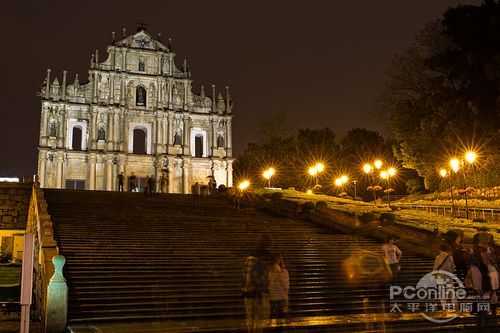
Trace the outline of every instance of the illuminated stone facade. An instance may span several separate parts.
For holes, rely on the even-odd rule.
[[[210,175],[214,177],[218,185],[232,186],[232,102],[226,86],[224,98],[212,85],[211,97],[206,96],[202,86],[200,94],[193,93],[190,69],[185,60],[181,69],[176,67],[171,46],[166,46],[140,28],[137,33],[123,38],[107,47],[108,58],[100,63],[98,52],[92,56],[87,83],[79,83],[78,74],[72,84],[66,85],[66,70],[60,82],[56,77],[51,83],[50,69],[40,94],[42,101],[38,164],[38,173],[41,186],[48,188],[82,188],[90,190],[118,190],[118,175],[122,172],[127,177],[134,173],[139,179],[139,184],[144,185],[147,176],[153,175],[157,180],[164,172],[168,177],[168,193],[190,193],[193,183],[207,184]]]

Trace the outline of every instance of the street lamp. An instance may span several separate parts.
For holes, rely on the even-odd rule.
[[[453,189],[453,185],[452,187],[450,183],[450,189],[451,207],[451,214],[453,215],[454,210],[454,206]],[[449,175],[449,173],[446,169],[442,168],[439,172],[440,175],[443,179]]]
[[[343,188],[344,184],[346,184],[347,183],[349,179],[348,176],[344,175],[343,175],[340,177],[335,179],[334,183],[339,189]]]
[[[316,178],[315,179],[316,185],[318,185],[318,179],[319,173],[323,172],[325,168],[324,164],[322,163],[318,163],[315,165],[310,167],[308,170],[309,175],[310,175]]]
[[[456,174],[462,166],[462,172],[464,180],[464,192],[466,208],[466,217],[468,220],[469,216],[468,202],[467,193],[467,188],[466,173],[463,159],[461,162],[458,158],[454,158],[450,160],[449,164],[452,169]],[[473,151],[467,151],[464,155],[464,157],[465,161],[469,163],[469,165],[473,165],[477,158],[477,154]]]
[[[387,193],[388,199],[388,203],[390,208],[390,193],[394,191],[394,190],[390,188],[390,178],[395,176],[397,172],[397,171],[394,167],[390,167],[389,169],[381,171],[380,174],[380,178],[387,181],[387,183],[388,189],[385,191],[383,192]]]
[[[243,180],[245,181],[240,182],[238,186],[238,187],[241,191],[245,191],[250,185],[250,182],[247,180]]]
[[[263,177],[268,180],[268,188],[271,188],[271,184],[270,182],[271,178],[275,173],[275,169],[271,167],[263,172]]]
[[[380,159],[378,159],[374,161],[374,165],[376,169],[380,169],[382,167],[383,163]]]

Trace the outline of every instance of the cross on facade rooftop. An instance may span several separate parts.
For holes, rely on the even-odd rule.
[[[140,23],[135,23],[138,25],[137,30],[138,32],[144,30],[146,30],[147,24],[144,23],[143,20],[142,18]]]

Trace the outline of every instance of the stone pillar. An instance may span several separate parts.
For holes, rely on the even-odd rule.
[[[191,122],[189,116],[185,115],[184,118],[184,127],[183,134],[184,132],[183,147],[183,155],[190,155],[190,142]]]
[[[46,99],[48,99],[50,95],[50,77],[51,69],[47,69],[46,85],[45,98]]]
[[[124,71],[124,73],[127,69],[126,70],[127,63],[126,58],[127,50],[128,49],[124,48],[122,50],[122,71]]]
[[[125,80],[123,75],[121,75],[120,80],[120,105],[125,105]]]
[[[218,118],[216,115],[214,118],[213,116],[211,123],[212,133],[211,144],[212,152],[212,156],[216,156],[217,144],[217,136],[218,122]]]
[[[114,81],[114,75],[110,75],[110,88],[109,99],[109,103],[114,104],[114,90],[115,86]],[[114,63],[114,60],[111,61]]]
[[[226,148],[227,146],[226,155],[228,157],[232,157],[232,119],[230,118],[228,118],[226,124]]]
[[[184,83],[184,91],[183,108],[184,110],[188,110],[188,83],[186,80]]]
[[[96,148],[96,133],[95,133],[97,118],[97,112],[95,109],[91,108],[90,112],[89,131],[89,139],[88,146],[90,150],[95,150]]]
[[[65,332],[67,327],[68,290],[68,287],[65,279],[63,275],[63,267],[66,261],[65,257],[61,255],[57,255],[52,258],[52,260],[54,267],[54,273],[50,280],[47,289],[46,304],[45,327],[45,332],[54,333]]]
[[[119,108],[115,114],[114,112],[114,129],[113,134],[114,150],[120,150],[119,146],[119,142],[123,141],[122,140],[120,134],[120,123],[121,119],[119,110]]]
[[[128,152],[128,112],[129,111],[125,110],[122,112],[122,116],[121,139],[122,145],[120,150],[123,151]]]
[[[108,128],[106,136],[106,140],[108,143],[108,150],[112,150],[113,149],[113,145],[114,139],[113,141],[114,133],[114,111],[115,110],[111,109],[109,110],[108,111]]]
[[[96,155],[94,154],[90,154],[89,156],[89,160],[88,164],[89,168],[89,182],[88,189],[91,190],[95,190],[96,178]]]
[[[107,157],[106,166],[107,167],[106,174],[106,190],[108,191],[112,191],[113,189],[113,178],[114,180],[113,171],[113,157],[112,155],[108,155]]]
[[[169,193],[173,193],[173,169],[171,161],[169,161],[167,168],[167,173],[168,181],[167,192]]]
[[[61,189],[62,187],[62,180],[63,176],[62,172],[63,166],[63,156],[60,155],[62,154],[58,154],[56,164],[56,188]]]
[[[154,140],[155,140],[154,153],[159,154],[163,153],[162,152],[162,132],[163,134],[162,125],[162,120],[163,116],[162,111],[158,110],[156,111],[155,112],[155,124],[156,130]]]
[[[93,88],[93,102],[96,103],[97,103],[98,85],[98,76],[97,72],[93,72],[93,83],[94,81]]]
[[[172,109],[173,107],[173,81],[169,80],[168,83],[168,109]]]
[[[227,163],[227,187],[232,187],[233,185],[233,175],[232,160],[228,160]]]
[[[62,89],[62,100],[65,100],[66,98],[66,79],[67,71],[65,70],[63,70],[63,74]]]
[[[189,178],[190,170],[190,158],[183,158],[183,164],[182,168],[183,172],[182,178],[183,182],[183,192],[184,194],[188,194],[191,193]]]
[[[41,152],[40,155],[41,155],[39,159],[39,170],[38,177],[40,185],[40,187],[44,187],[45,185],[45,179],[46,161],[45,152]]]
[[[168,128],[167,139],[166,144],[167,142],[168,147],[172,146],[173,142],[173,134],[174,136],[173,129],[173,115],[169,110],[168,117]]]

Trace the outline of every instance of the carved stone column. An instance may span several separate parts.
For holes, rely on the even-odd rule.
[[[89,182],[88,189],[91,190],[95,190],[96,176],[96,155],[94,154],[90,154],[89,156],[89,160],[88,164],[89,168]]]
[[[38,177],[40,185],[41,188],[45,187],[45,179],[46,165],[46,161],[45,152],[41,152],[40,154],[39,163],[39,168]]]
[[[173,121],[174,117],[171,111],[169,111],[168,114],[168,128],[167,139],[167,143],[168,147],[171,147],[173,143],[173,135],[174,137],[173,128]]]
[[[110,86],[109,99],[109,103],[114,104],[114,92],[115,88],[114,79],[114,75],[110,75]],[[112,60],[113,64],[114,62],[114,60]],[[114,57],[112,58],[114,59]]]
[[[113,172],[113,156],[108,154],[106,164],[107,169],[106,174],[106,190],[108,191],[112,191],[113,189],[113,181],[114,177]]]
[[[56,188],[60,189],[62,188],[63,168],[63,157],[61,153],[60,152],[57,156],[56,167]]]
[[[231,160],[227,160],[227,187],[232,187],[233,185],[233,169],[232,165],[233,161]]]
[[[226,143],[227,151],[226,156],[228,157],[232,157],[232,119],[230,118],[227,119],[226,128]]]
[[[189,178],[190,173],[190,169],[191,165],[190,162],[190,158],[183,157],[183,164],[182,168],[183,172],[182,178],[183,182],[183,192],[184,194],[188,194],[191,193]]]
[[[108,150],[113,150],[113,146],[114,140],[113,141],[114,133],[114,109],[109,109],[108,112],[108,128],[106,136],[107,146],[108,146]]]
[[[188,115],[184,115],[184,127],[183,134],[184,132],[183,149],[183,155],[190,155],[190,144],[191,120]]]

